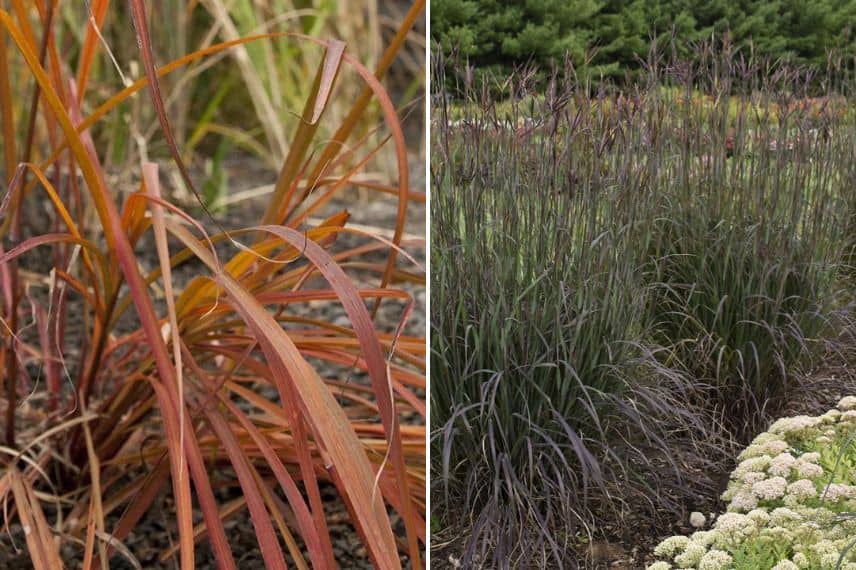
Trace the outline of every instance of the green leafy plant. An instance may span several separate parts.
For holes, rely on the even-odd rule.
[[[710,530],[696,532],[689,537],[675,536],[665,539],[655,549],[655,555],[673,562],[680,568],[716,568],[792,570],[798,568],[850,568],[856,566],[856,559],[851,552],[853,532],[856,522],[848,513],[856,503],[856,455],[852,447],[856,397],[850,396],[842,399],[836,408],[820,416],[783,417],[758,436],[740,455],[741,462],[733,472],[724,497],[729,502],[727,512],[719,516]],[[672,567],[670,562],[660,561],[648,566],[649,570],[664,570]]]
[[[424,426],[402,424],[402,413],[424,418],[424,337],[403,334],[414,301],[401,284],[422,282],[420,265],[399,268],[399,255],[416,262],[401,246],[409,191],[405,140],[395,108],[380,81],[425,3],[415,2],[373,73],[345,51],[343,42],[285,33],[241,37],[192,52],[158,69],[143,2],[132,1],[130,10],[145,75],[98,104],[86,93],[87,78],[103,36],[94,25],[87,26],[73,77],[58,47],[60,27],[53,2],[31,12],[19,1],[0,13],[0,119],[7,190],[2,203],[4,248],[0,251],[3,303],[4,448],[0,496],[11,498],[5,520],[19,519],[34,568],[62,568],[67,551],[86,568],[104,564],[114,555],[135,556],[123,543],[169,488],[177,547],[162,544],[161,560],[176,556],[181,568],[195,568],[198,542],[206,540],[220,568],[238,567],[223,521],[247,511],[266,567],[332,567],[335,562],[321,487],[335,487],[375,566],[400,568],[402,555],[418,568],[425,539],[424,495],[425,473]],[[273,193],[259,224],[228,232],[216,223],[197,221],[163,197],[157,163],[141,162],[138,191],[124,196],[112,186],[91,131],[106,116],[146,89],[170,153],[187,187],[200,199],[174,137],[159,81],[185,66],[233,48],[267,41],[290,42],[293,49],[320,50],[320,61]],[[310,223],[355,176],[379,147],[356,144],[341,152],[372,100],[378,102],[395,149],[399,183],[371,187],[397,196],[397,216],[390,240],[348,227],[349,212],[338,210],[319,223]],[[347,116],[314,154],[315,136],[339,80],[352,72],[366,84]],[[27,207],[37,197],[46,196],[55,216],[46,232],[26,224]],[[380,304],[400,303],[401,322],[386,330],[375,318]],[[313,312],[319,306],[342,311],[347,325]],[[109,2],[92,2],[93,24],[103,23]],[[46,270],[34,264],[34,251],[50,251]],[[154,268],[142,265],[146,248],[157,252]],[[231,488],[238,494],[224,503],[222,493]],[[32,23],[41,25],[39,40]]]

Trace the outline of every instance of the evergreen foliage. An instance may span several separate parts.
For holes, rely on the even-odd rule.
[[[825,69],[828,53],[833,50],[846,57],[856,56],[856,0],[818,0],[810,2],[793,0],[524,0],[433,0],[431,14],[431,34],[449,61],[466,62],[477,69],[490,68],[508,70],[513,67],[531,63],[544,70],[568,56],[577,69],[594,78],[636,76],[654,40],[661,46],[670,46],[672,37],[677,38],[679,46],[727,34],[737,47],[749,49],[770,58]]]

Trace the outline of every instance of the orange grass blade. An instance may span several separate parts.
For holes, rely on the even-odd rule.
[[[374,94],[374,90],[368,86],[361,94],[325,148],[316,164],[316,169],[309,178],[310,186],[322,176],[327,164],[331,163],[344,146],[346,141],[364,113]],[[425,6],[425,0],[416,0],[406,14],[395,35],[379,61],[375,76],[378,80],[382,78],[394,61],[406,38]]]
[[[327,41],[297,33],[285,32],[277,32],[254,35],[219,43],[196,51],[176,59],[156,70],[156,77],[163,77],[199,59],[215,55],[227,49],[256,41],[286,37],[290,37],[311,42],[324,47]],[[145,88],[149,84],[148,77],[143,77],[113,95],[80,122],[76,127],[78,133],[82,133],[90,128],[99,120],[131,96]],[[49,157],[39,165],[44,171],[57,161],[62,152],[70,146],[67,140],[61,140],[53,150]],[[346,62],[350,62],[354,61],[346,58]],[[7,20],[11,23],[11,19]]]
[[[12,80],[8,59],[6,32],[0,27],[0,126],[2,126],[5,173],[5,182],[9,184],[16,169],[17,155],[13,107],[11,90]]]
[[[100,39],[99,32],[92,26],[97,26],[99,31],[103,24],[109,4],[109,0],[93,0],[89,6],[92,12],[89,19],[79,61],[77,77],[77,91],[80,97],[83,97],[88,80],[89,74]]]
[[[105,533],[104,514],[102,503],[102,490],[100,476],[101,470],[100,461],[96,453],[88,423],[84,423],[83,427],[87,451],[91,482],[89,518],[83,568],[87,570],[94,567],[94,539],[97,533]],[[98,541],[98,549],[102,569],[107,569],[106,547],[103,541]]]
[[[246,416],[243,412],[221,393],[217,393],[223,404],[239,422],[256,444],[273,472],[292,508],[311,559],[317,569],[334,563],[334,558],[329,540],[322,541],[313,523],[311,514],[292,476],[282,463],[276,452],[259,430]]]
[[[132,246],[136,244],[146,229],[149,221],[145,218],[146,208],[146,202],[144,198],[144,192],[141,190],[128,197],[122,211],[122,224]]]
[[[398,180],[399,196],[394,236],[392,242],[399,245],[404,231],[409,193],[409,172],[407,160],[407,151],[403,131],[395,109],[388,94],[376,77],[369,72],[367,68],[346,54],[345,59],[353,66],[377,97],[395,144],[398,170]],[[381,281],[381,287],[386,286],[395,268],[397,250],[393,249],[389,253],[384,274]],[[375,305],[375,313],[379,307],[380,298]]]
[[[185,406],[182,359],[178,324],[176,313],[168,246],[163,208],[154,201],[152,207],[153,230],[160,269],[163,277],[164,296],[166,301],[169,326],[169,336],[173,349],[178,397],[178,409],[183,411]],[[158,168],[155,163],[147,162],[142,165],[142,171],[144,186],[155,198],[160,198],[160,189],[158,175]],[[180,418],[180,450],[185,448],[184,434],[185,430],[185,415],[182,411]],[[179,477],[184,476],[185,458],[183,453],[180,459]]]
[[[238,497],[222,505],[220,509],[220,517],[224,522],[229,519],[239,514],[243,509],[246,502],[244,497]],[[180,546],[175,544],[162,552],[159,558],[161,562],[165,562],[174,556],[178,551]],[[197,542],[202,541],[207,535],[207,528],[204,522],[196,525],[194,537]]]
[[[148,79],[150,96],[169,150],[172,157],[186,186],[195,196],[199,204],[211,220],[215,220],[191,179],[174,137],[161,92],[150,35],[148,29],[143,0],[130,0],[132,17],[146,75]]]
[[[0,265],[25,253],[37,247],[44,245],[63,243],[74,243],[88,249],[96,256],[103,256],[97,245],[90,241],[75,236],[71,234],[60,233],[52,234],[43,234],[26,239],[13,248],[1,254],[0,255]]]

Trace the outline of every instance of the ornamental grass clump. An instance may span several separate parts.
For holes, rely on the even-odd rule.
[[[740,463],[732,473],[728,487],[722,498],[728,502],[727,512],[718,517],[710,530],[696,532],[690,536],[673,536],[662,541],[653,551],[657,557],[667,559],[647,566],[649,570],[676,568],[759,570],[815,569],[820,570],[856,569],[856,553],[853,549],[853,538],[856,534],[856,519],[852,515],[856,506],[856,398],[850,395],[840,400],[836,408],[820,416],[796,416],[777,420],[739,455]]]
[[[272,568],[330,568],[336,565],[329,497],[333,496],[364,546],[364,555],[378,568],[420,567],[425,535],[425,338],[405,328],[413,306],[412,288],[424,283],[424,273],[403,239],[409,199],[424,196],[409,189],[407,149],[398,114],[381,80],[425,5],[415,1],[373,72],[348,53],[344,42],[284,32],[267,33],[206,45],[159,68],[144,1],[131,0],[127,19],[104,20],[110,2],[94,0],[85,30],[70,29],[54,3],[13,3],[9,13],[0,5],[0,118],[4,189],[0,212],[0,314],[3,435],[0,495],[8,537],[26,548],[20,557],[37,570],[106,567],[122,556],[135,568],[165,564],[190,570],[208,562],[227,569],[250,563]],[[110,148],[100,143],[106,117],[129,105],[149,105],[173,163],[190,194],[201,198],[172,130],[169,105],[160,80],[236,47],[273,41],[313,53],[316,63],[302,78],[309,86],[285,149],[278,175],[260,217],[228,231],[208,213],[197,219],[171,201],[164,190],[155,148],[147,148],[139,122],[127,121],[139,160],[130,190],[115,183],[122,176],[105,167]],[[360,186],[359,173],[380,148],[355,135],[370,103],[378,105],[398,166],[392,183],[374,181],[364,187],[395,197],[396,217],[383,236],[349,227],[352,212],[331,207],[345,188]],[[96,82],[93,69],[135,67],[114,58],[99,27],[107,20],[135,47],[143,76],[115,84]],[[320,141],[315,135],[340,82],[363,82],[343,121],[327,127],[334,134]],[[247,544],[236,544],[229,528],[239,516],[251,527],[259,558],[248,562]],[[145,519],[163,513],[163,535],[148,532]],[[380,322],[376,315],[394,304],[399,308],[395,322]],[[143,536],[141,550],[129,544]]]
[[[580,187],[576,196],[565,194],[561,179],[579,167],[585,179],[595,162],[574,163],[569,154],[552,155],[559,142],[546,136],[516,142],[514,132],[490,131],[489,119],[481,116],[468,132],[448,132],[449,144],[433,152],[450,155],[433,174],[437,197],[432,205],[432,329],[432,409],[440,494],[448,504],[472,505],[474,538],[468,546],[467,559],[481,559],[489,552],[490,560],[502,564],[532,554],[531,543],[544,550],[544,562],[564,559],[588,517],[588,496],[617,484],[622,464],[606,465],[611,415],[622,415],[617,401],[625,392],[627,371],[636,349],[618,340],[637,338],[643,325],[633,318],[644,309],[630,225],[606,221],[596,189]]]
[[[653,53],[646,81],[620,90],[577,83],[569,66],[533,97],[528,71],[480,87],[462,70],[459,91],[466,101],[453,108],[444,94],[432,117],[432,423],[434,516],[453,541],[459,534],[464,563],[511,564],[524,559],[546,565],[581,559],[589,536],[605,532],[603,520],[647,513],[657,523],[680,514],[700,496],[718,497],[717,475],[725,475],[737,446],[747,443],[796,391],[803,373],[840,347],[839,334],[854,323],[847,281],[842,280],[856,139],[850,100],[833,92],[835,106],[799,105],[816,88],[799,71],[703,50],[694,61],[663,64]],[[792,482],[782,475],[756,489],[767,500],[778,500]],[[454,86],[440,62],[435,85]],[[723,562],[716,552],[706,557],[705,568]],[[496,89],[506,89],[505,101],[494,99]],[[801,482],[791,494],[808,491]]]
[[[847,306],[848,286],[839,279],[848,256],[848,206],[852,194],[847,174],[856,132],[841,117],[838,105],[816,108],[794,104],[793,99],[808,100],[812,87],[805,76],[783,68],[760,81],[725,58],[714,76],[714,99],[704,112],[676,113],[662,125],[662,143],[677,155],[652,196],[661,203],[658,218],[652,221],[653,243],[649,273],[655,344],[665,347],[660,353],[669,367],[686,371],[695,384],[708,386],[700,406],[717,409],[721,423],[731,436],[745,441],[788,400],[800,373],[815,363],[814,356],[825,353],[824,342],[853,319]],[[693,97],[692,75],[704,72],[704,60],[698,66],[681,68],[683,88],[658,93],[667,109]]]

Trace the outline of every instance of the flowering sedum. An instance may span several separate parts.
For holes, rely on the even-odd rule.
[[[778,419],[766,432],[759,435],[739,456],[740,463],[731,474],[731,480],[722,498],[728,502],[727,511],[712,522],[710,530],[698,531],[689,536],[671,536],[655,547],[655,555],[662,560],[648,566],[648,570],[686,569],[709,570],[856,570],[856,424],[856,395],[842,398],[835,409],[817,417],[801,416]]]

